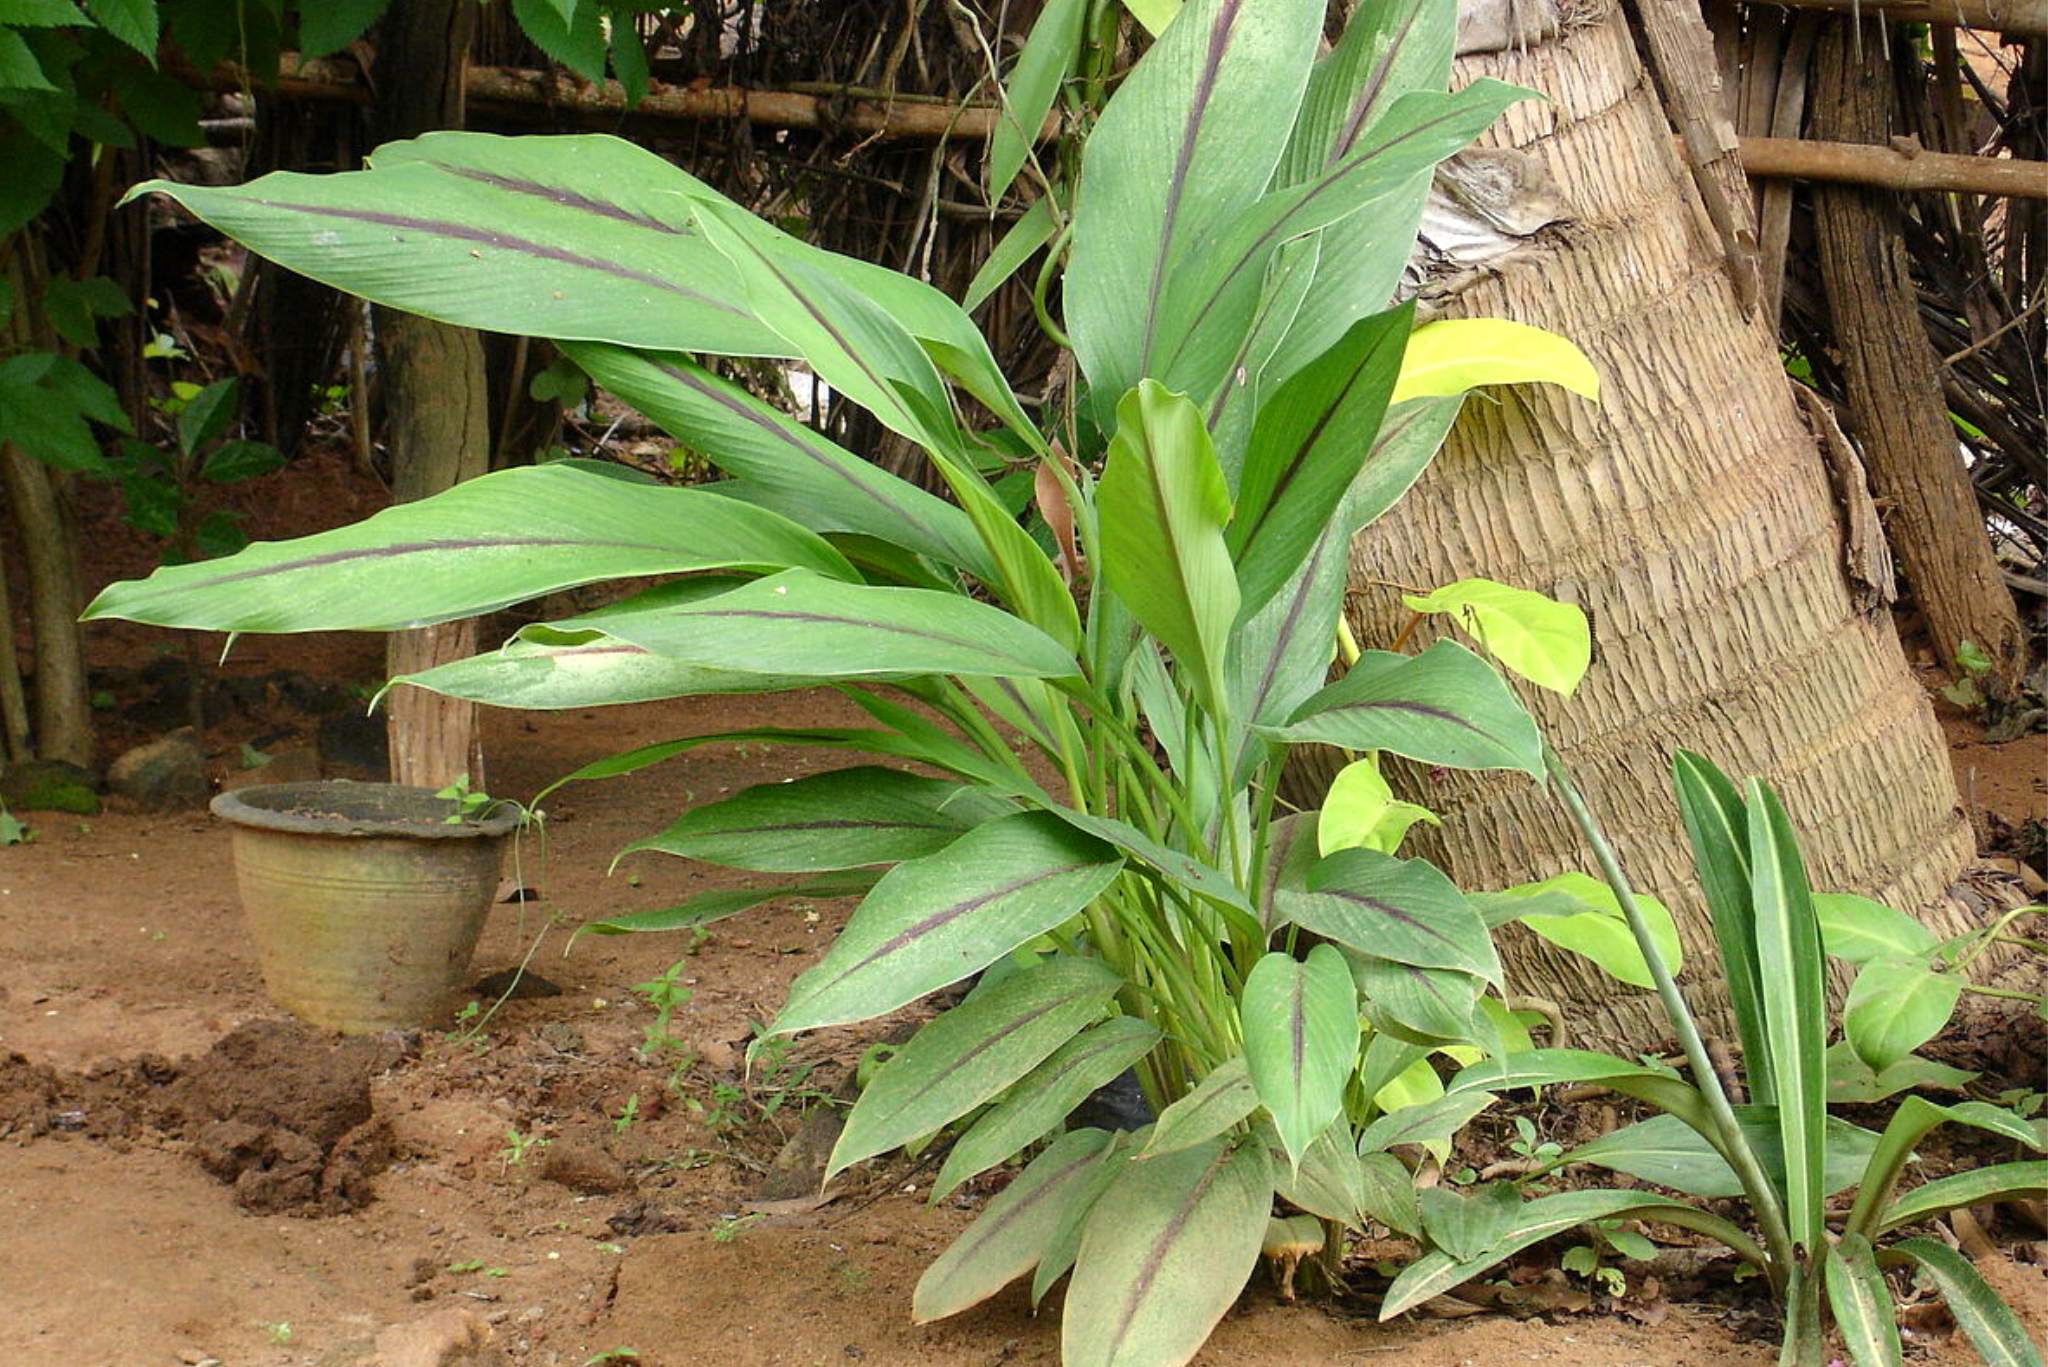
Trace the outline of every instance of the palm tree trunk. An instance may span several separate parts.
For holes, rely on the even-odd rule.
[[[1491,135],[1496,146],[1527,151],[1529,180],[1554,180],[1555,221],[1481,265],[1424,286],[1423,306],[1436,314],[1505,317],[1559,331],[1588,351],[1604,382],[1598,407],[1546,386],[1490,393],[1471,400],[1440,458],[1407,499],[1354,546],[1352,615],[1361,640],[1385,645],[1408,623],[1395,582],[1428,587],[1479,574],[1578,603],[1592,616],[1596,662],[1574,698],[1531,701],[1615,840],[1631,875],[1680,916],[1688,996],[1712,1013],[1726,1002],[1667,777],[1674,749],[1696,748],[1735,773],[1762,773],[1778,784],[1804,840],[1817,887],[1860,890],[1915,912],[1942,933],[1963,928],[1962,911],[1944,896],[1973,853],[1940,734],[1876,594],[1859,603],[1845,577],[1844,510],[1869,497],[1858,484],[1839,498],[1784,375],[1770,325],[1741,307],[1713,231],[1619,12],[1575,18],[1551,39],[1460,58],[1455,82],[1491,75],[1544,92],[1552,102],[1520,104]],[[1518,778],[1409,773],[1412,794],[1445,816],[1421,846],[1465,887],[1489,890],[1592,864],[1553,796]],[[1615,985],[1587,963],[1517,931],[1502,945],[1512,990],[1568,1002],[1577,1041],[1650,1044],[1666,1034],[1654,997]]]

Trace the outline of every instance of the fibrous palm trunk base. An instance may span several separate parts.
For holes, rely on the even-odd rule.
[[[1845,571],[1842,505],[1797,406],[1767,324],[1744,314],[1622,16],[1609,12],[1571,22],[1547,40],[1459,59],[1457,81],[1490,74],[1550,96],[1517,106],[1490,136],[1497,146],[1522,149],[1554,180],[1565,216],[1487,263],[1424,286],[1423,306],[1438,315],[1496,316],[1566,334],[1592,357],[1604,385],[1598,406],[1543,385],[1474,396],[1441,455],[1407,500],[1355,543],[1351,611],[1362,642],[1386,645],[1408,621],[1397,583],[1427,587],[1479,574],[1580,604],[1592,617],[1596,661],[1574,698],[1534,697],[1535,710],[1614,837],[1632,877],[1678,914],[1687,958],[1682,981],[1695,1004],[1718,1017],[1726,999],[1668,780],[1674,750],[1697,749],[1737,776],[1761,772],[1777,785],[1800,831],[1816,887],[1861,891],[1913,912],[1944,934],[1971,924],[1950,891],[1974,855],[1939,730],[1876,596],[1856,597]],[[1558,804],[1524,777],[1409,772],[1407,785],[1445,820],[1416,843],[1467,888],[1493,889],[1592,865]],[[1511,989],[1563,1003],[1576,1043],[1649,1044],[1666,1036],[1654,996],[1620,987],[1586,962],[1516,930],[1502,945]]]

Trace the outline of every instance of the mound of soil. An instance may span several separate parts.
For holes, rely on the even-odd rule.
[[[359,1208],[371,1200],[370,1179],[393,1158],[390,1126],[372,1113],[371,1079],[411,1056],[413,1045],[396,1037],[339,1040],[290,1020],[255,1020],[228,1033],[203,1055],[174,1061],[151,1055],[82,1073],[64,1073],[14,1053],[0,1059],[0,1137],[73,1133],[123,1146],[144,1135],[182,1141],[203,1170],[234,1189],[238,1204],[251,1212],[330,1216]]]

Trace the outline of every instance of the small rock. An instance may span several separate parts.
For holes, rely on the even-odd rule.
[[[541,1174],[543,1178],[576,1192],[588,1195],[625,1192],[633,1187],[632,1179],[622,1164],[599,1146],[572,1138],[560,1138],[547,1148]]]
[[[149,811],[168,811],[204,805],[211,793],[205,755],[188,727],[123,753],[110,767],[107,780],[111,790]]]
[[[806,1110],[796,1132],[783,1146],[755,1188],[755,1201],[775,1201],[815,1196],[823,1185],[830,1155],[844,1125],[842,1112],[834,1107],[821,1104]]]
[[[461,1307],[448,1307],[406,1324],[387,1328],[376,1337],[377,1367],[504,1367],[508,1360],[489,1327],[473,1313]]]
[[[48,760],[28,760],[7,767],[0,777],[0,799],[12,811],[57,811],[90,816],[102,810],[98,794],[101,787],[98,777],[88,770],[62,761]]]
[[[568,1054],[580,1054],[587,1048],[586,1040],[579,1028],[569,1022],[551,1021],[540,1026],[536,1033],[538,1039],[560,1052]]]
[[[522,971],[516,968],[508,968],[486,975],[475,984],[472,991],[481,998],[495,1000],[509,993],[511,999],[542,998],[560,996],[563,990],[558,984],[530,970]]]

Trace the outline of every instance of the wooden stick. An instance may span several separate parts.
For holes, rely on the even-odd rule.
[[[659,121],[684,122],[741,118],[771,128],[841,128],[850,134],[884,140],[932,139],[941,136],[970,141],[987,140],[1003,113],[993,106],[859,100],[843,103],[804,93],[723,88],[691,89],[656,83],[631,114]],[[2048,200],[2048,162],[1925,152],[1910,154],[1886,147],[1747,136],[1740,138],[1740,161],[1751,178],[1824,180],[1904,190],[1946,190]],[[627,113],[623,88],[615,81],[587,86],[568,77],[515,68],[473,67],[468,72],[468,98],[484,109],[549,107],[593,118],[614,119]],[[186,84],[217,90],[269,90],[287,99],[368,104],[374,98],[352,63],[331,58],[303,62],[288,52],[273,85],[255,79],[229,62],[208,72],[166,67]],[[1058,135],[1058,119],[1053,115],[1040,130],[1041,140]],[[1800,0],[1800,4],[1822,7],[1822,0]]]
[[[1866,14],[1874,12],[1897,22],[1941,24],[1993,31],[2009,35],[2048,35],[2048,0],[1760,0],[1783,8]]]
[[[1751,178],[1808,180],[1862,185],[1885,189],[1945,191],[2048,200],[2048,162],[1904,150],[1895,147],[1774,137],[1743,137],[1740,152],[1743,168]]]
[[[679,122],[740,119],[772,128],[835,129],[873,140],[933,140],[943,137],[986,142],[1004,113],[994,105],[937,103],[928,98],[891,101],[860,98],[843,100],[808,93],[723,87],[698,89],[654,82],[645,97],[629,111],[623,87],[614,80],[591,84],[561,74],[514,68],[476,66],[468,69],[466,93],[471,105],[485,112],[547,108],[608,122],[624,116]],[[272,92],[287,99],[371,104],[374,97],[352,62],[335,59],[304,61],[287,52],[275,83],[262,80],[228,62],[206,72],[172,66],[167,69],[185,83],[216,90]],[[1056,135],[1060,124],[1054,115],[1040,129],[1041,140]]]

